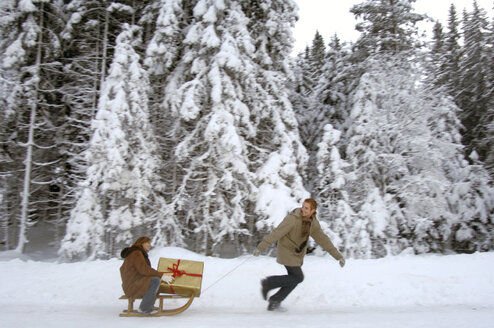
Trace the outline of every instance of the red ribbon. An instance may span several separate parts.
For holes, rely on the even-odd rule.
[[[197,277],[202,277],[202,275],[200,274],[187,273],[185,270],[180,270],[178,269],[180,264],[180,259],[178,259],[176,264],[172,264],[172,267],[168,267],[167,269],[172,271],[160,272],[161,273],[172,273],[172,277],[177,278],[175,277],[180,277],[184,275],[188,276]],[[173,294],[175,294],[175,292],[172,286],[172,284],[169,285],[172,295]]]

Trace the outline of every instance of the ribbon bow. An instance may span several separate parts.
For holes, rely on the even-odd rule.
[[[169,266],[167,269],[172,271],[165,272],[168,273],[172,273],[172,277],[177,278],[175,277],[179,277],[185,274],[187,274],[185,270],[180,270],[178,269],[180,262],[180,260],[178,260],[178,263],[174,264],[173,264],[171,268]]]

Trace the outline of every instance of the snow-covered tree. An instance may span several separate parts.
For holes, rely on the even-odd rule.
[[[22,252],[27,242],[27,228],[37,221],[59,219],[57,209],[60,204],[59,193],[58,167],[60,160],[56,142],[64,114],[60,109],[60,89],[61,81],[59,68],[60,46],[57,36],[63,25],[59,9],[54,1],[4,1],[1,6],[2,16],[0,37],[2,100],[0,131],[2,142],[0,161],[1,172],[5,172],[7,185],[4,191],[11,210],[4,218],[17,228],[10,230],[18,235],[9,240],[17,240],[17,251]]]
[[[330,235],[331,239],[337,248],[347,256],[360,257],[355,254],[347,253],[347,249],[352,250],[356,248],[351,246],[355,240],[352,234],[358,225],[353,225],[358,218],[348,203],[348,199],[347,194],[344,189],[345,184],[354,178],[352,175],[345,172],[349,165],[346,161],[342,160],[337,145],[340,140],[341,132],[333,128],[332,124],[327,124],[324,129],[324,133],[321,140],[318,145],[318,149],[316,157],[317,177],[318,179],[315,188],[317,191],[317,197],[320,201],[318,208],[318,215],[323,229]],[[359,247],[359,251],[363,251],[363,247]],[[358,230],[357,235],[362,234]]]
[[[257,0],[242,4],[244,12],[249,19],[248,27],[255,49],[253,56],[256,67],[256,73],[255,78],[259,85],[255,85],[247,95],[255,124],[256,133],[249,148],[249,155],[255,164],[253,168],[257,177],[257,185],[260,189],[256,212],[261,217],[256,225],[258,229],[262,229],[271,227],[281,220],[288,210],[300,205],[301,200],[308,195],[304,188],[302,179],[304,170],[308,159],[306,151],[300,140],[296,117],[288,97],[286,85],[289,79],[293,79],[289,58],[293,43],[291,32],[296,20],[296,6],[293,1],[279,0]]]
[[[60,253],[65,258],[87,257],[92,258],[113,255],[116,247],[131,243],[138,234],[152,232],[146,225],[150,222],[156,223],[158,217],[167,213],[164,200],[160,193],[163,188],[157,175],[160,163],[157,153],[158,149],[153,134],[153,129],[149,121],[148,98],[150,88],[146,71],[141,67],[140,58],[135,49],[140,39],[140,31],[139,27],[124,25],[124,29],[117,38],[114,58],[103,86],[95,118],[92,123],[92,137],[86,155],[89,166],[86,175],[86,180],[81,186],[83,190],[72,213]],[[163,220],[157,228],[161,234],[168,234],[173,237],[169,242],[181,242],[181,233],[176,225],[162,226],[169,221]],[[89,217],[93,218],[94,224],[83,223]],[[104,250],[100,248],[104,240]],[[86,230],[75,228],[83,226]],[[95,202],[88,205],[88,201]]]
[[[430,89],[419,83],[420,71],[415,72],[411,67],[399,61],[380,57],[370,59],[368,68],[362,78],[354,96],[351,117],[353,123],[347,134],[346,159],[353,169],[356,179],[348,183],[345,189],[348,193],[351,207],[357,212],[360,219],[366,220],[368,240],[363,243],[372,246],[372,257],[398,253],[407,247],[412,247],[417,253],[430,252],[443,252],[450,248],[449,242],[452,232],[458,225],[470,227],[479,221],[489,228],[491,214],[483,215],[479,213],[492,213],[491,189],[487,183],[481,185],[482,192],[472,188],[465,191],[469,196],[462,196],[452,191],[471,180],[480,181],[485,174],[467,165],[464,161],[459,130],[460,124],[456,115],[458,111],[451,98],[436,89]],[[490,235],[482,231],[482,240],[486,240],[485,244],[491,243]],[[470,198],[476,199],[478,211],[474,210]]]
[[[489,107],[492,103],[491,90],[489,79],[489,70],[492,59],[489,53],[488,37],[489,33],[488,29],[489,25],[486,16],[485,10],[479,8],[475,1],[473,4],[473,11],[469,14],[465,13],[464,18],[464,42],[463,51],[464,55],[460,62],[460,75],[461,81],[460,88],[457,92],[456,102],[462,110],[461,118],[464,128],[462,132],[463,138],[463,142],[466,147],[466,155],[471,156],[478,156],[479,160],[483,161],[492,150],[484,148],[483,141],[485,140],[488,128],[486,126],[489,122],[485,120],[485,115],[488,113]]]
[[[91,130],[90,125],[96,113],[102,86],[106,78],[108,69],[113,56],[116,39],[122,28],[123,23],[137,20],[135,16],[140,7],[134,2],[124,1],[114,1],[72,0],[63,6],[68,19],[60,36],[64,50],[64,57],[61,61],[64,66],[64,81],[63,86],[64,100],[67,116],[62,135],[59,137],[60,143],[59,148],[67,163],[62,169],[64,175],[65,183],[63,187],[64,201],[71,210],[75,204],[78,185],[84,178],[88,164],[84,156],[84,151],[88,148]],[[139,5],[144,5],[147,1],[139,1]]]
[[[174,0],[164,0],[156,2],[155,15],[155,31],[147,45],[145,63],[148,69],[153,95],[150,100],[151,121],[154,124],[164,169],[160,173],[166,185],[165,198],[171,202],[177,190],[180,171],[180,167],[175,154],[176,145],[180,142],[176,129],[181,125],[179,120],[170,119],[170,113],[163,104],[163,100],[166,96],[165,91],[167,82],[171,72],[175,67],[180,59],[184,49],[183,41],[185,37],[185,28],[191,24],[192,17],[188,14],[193,7],[193,2],[186,2]],[[154,11],[150,9],[150,14]]]
[[[193,249],[216,255],[225,241],[236,240],[247,233],[245,229],[246,216],[256,193],[252,174],[247,167],[248,160],[244,137],[253,133],[247,105],[243,101],[244,84],[251,67],[247,54],[253,50],[245,26],[246,20],[235,3],[228,1],[199,1],[193,10],[195,21],[190,27],[183,43],[185,47],[183,55],[168,78],[164,94],[163,107],[170,120],[177,122],[172,132],[177,144],[174,155],[177,167],[177,185],[172,196],[172,204],[175,214],[185,227],[189,228],[194,238]]]
[[[293,82],[291,98],[297,118],[302,144],[311,152],[315,151],[320,133],[319,133],[327,122],[314,122],[314,116],[318,114],[314,107],[314,91],[321,76],[326,70],[322,68],[328,60],[326,54],[326,50],[322,36],[316,31],[311,48],[307,47],[305,54],[299,54],[295,64],[294,70],[297,74]]]
[[[307,148],[312,145],[311,123],[313,123],[313,110],[311,106],[313,90],[315,85],[314,76],[311,69],[309,60],[310,48],[307,46],[304,52],[299,53],[292,61],[291,65],[293,73],[293,79],[289,82],[290,101],[297,118],[299,129],[302,144]]]
[[[460,45],[460,41],[459,24],[455,7],[452,3],[450,7],[448,19],[448,29],[446,34],[445,32],[445,52],[444,56],[445,72],[445,78],[447,81],[447,90],[452,97],[456,97],[457,91],[460,87],[460,60],[462,53]]]
[[[176,144],[174,169],[176,185],[171,202],[177,217],[190,231],[192,248],[207,254],[238,253],[257,242],[255,222],[258,218],[276,220],[285,215],[286,211],[298,203],[303,189],[298,170],[303,148],[299,143],[295,119],[284,88],[287,73],[290,39],[290,24],[272,24],[271,19],[286,21],[285,4],[274,13],[259,2],[248,4],[227,0],[223,1],[201,0],[196,3],[191,12],[193,16],[187,28],[183,29],[182,54],[171,66],[166,67],[166,56],[171,55],[164,47],[161,59],[158,44],[147,49],[155,54],[152,60],[171,71],[165,79],[164,100],[162,104],[163,116],[169,118],[171,128],[167,138]],[[269,24],[255,21],[253,12],[258,10],[270,17]],[[173,48],[174,39],[162,33],[162,40]],[[180,11],[167,15],[169,25]],[[283,38],[283,48],[278,50],[277,42]]]
[[[429,71],[430,76],[429,78],[436,87],[447,87],[449,82],[447,74],[447,59],[445,55],[445,39],[442,24],[438,21],[434,24],[433,33],[433,39],[431,48],[430,53],[431,57],[431,61]]]
[[[494,179],[494,111],[494,16],[492,19],[490,26],[490,30],[488,40],[488,44],[489,48],[488,52],[490,60],[489,75],[489,85],[488,92],[490,92],[489,99],[491,100],[488,108],[483,119],[486,123],[486,135],[482,145],[488,152],[484,161],[485,165],[489,172],[492,179]]]
[[[356,25],[356,29],[362,34],[357,43],[358,50],[364,58],[369,55],[375,53],[397,53],[417,48],[420,44],[416,38],[417,30],[416,24],[425,19],[425,15],[418,14],[413,12],[413,4],[415,0],[367,0],[359,4],[354,5],[350,11],[354,14],[357,19],[363,20]]]
[[[187,24],[187,9],[181,0],[159,0],[159,8],[155,8],[158,12],[155,23],[155,30],[153,35],[147,46],[146,53],[146,65],[150,74],[157,77],[165,78],[177,62],[183,49],[182,45],[183,37],[183,32],[182,27]]]
[[[352,88],[352,84],[355,79],[353,76],[353,71],[348,50],[343,49],[338,37],[334,35],[331,40],[328,51],[326,54],[324,65],[318,70],[320,72],[314,77],[315,82],[308,100],[309,104],[305,113],[297,113],[300,121],[300,126],[302,141],[308,150],[311,159],[308,163],[306,184],[309,189],[316,186],[319,179],[315,157],[320,143],[324,134],[325,125],[330,124],[337,130],[343,129],[342,125],[347,115],[347,98]]]
[[[310,49],[310,55],[308,59],[312,65],[311,66],[314,75],[317,80],[317,76],[321,74],[321,70],[326,60],[326,48],[325,43],[323,38],[317,30],[313,39],[311,48]]]

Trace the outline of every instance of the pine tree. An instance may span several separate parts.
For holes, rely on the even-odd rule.
[[[444,87],[445,88],[448,86],[449,82],[446,69],[448,64],[445,54],[446,54],[445,43],[445,37],[443,31],[442,24],[437,20],[433,29],[433,42],[432,47],[430,52],[431,58],[430,78],[433,84],[438,88]]]
[[[172,132],[177,146],[174,155],[178,169],[177,184],[172,199],[172,204],[176,216],[190,231],[194,236],[193,249],[208,254],[219,254],[223,246],[233,240],[237,240],[248,232],[245,230],[246,216],[253,207],[253,196],[256,192],[252,174],[248,170],[247,164],[246,137],[253,132],[243,94],[246,87],[245,83],[252,68],[247,55],[252,49],[247,32],[243,26],[247,22],[235,2],[199,1],[192,11],[196,21],[190,25],[184,42],[184,54],[171,72],[167,80],[163,104],[165,115],[177,122]],[[239,243],[233,252],[239,252]]]
[[[175,66],[183,50],[182,41],[184,37],[182,28],[190,23],[186,14],[187,9],[180,0],[163,0],[159,2],[159,8],[152,8],[159,13],[157,16],[154,24],[156,28],[147,46],[146,53],[146,62],[150,75],[156,76],[156,79],[166,77]],[[160,85],[161,89],[164,86]]]
[[[67,163],[62,172],[65,180],[64,191],[65,203],[72,209],[75,205],[78,185],[84,180],[88,164],[84,156],[84,151],[88,148],[91,130],[90,125],[96,113],[102,85],[106,77],[110,62],[113,56],[116,37],[120,32],[124,22],[130,22],[134,20],[139,7],[131,5],[130,1],[108,1],[72,0],[64,6],[64,10],[67,14],[68,20],[61,35],[61,39],[63,43],[64,55],[62,62],[64,66],[64,81],[63,90],[67,119],[64,125],[64,134],[60,138],[60,150]]]
[[[396,254],[411,246],[416,253],[433,252],[445,252],[451,249],[458,250],[462,247],[488,249],[492,243],[490,231],[492,207],[492,189],[485,179],[485,170],[467,164],[462,154],[460,123],[457,117],[459,110],[444,90],[431,88],[425,84],[418,84],[421,73],[404,63],[406,59],[380,58],[369,59],[367,68],[354,95],[352,112],[349,119],[353,122],[347,134],[346,160],[350,165],[356,180],[348,179],[344,189],[348,194],[348,204],[357,214],[360,224],[365,224],[368,235],[355,243],[365,245],[364,251],[358,249],[348,250],[353,254],[359,253],[368,256],[383,256],[387,254]],[[349,228],[347,237],[354,236]],[[467,185],[474,187],[463,189]]]
[[[310,51],[309,61],[312,69],[315,76],[314,79],[317,80],[321,72],[323,66],[326,60],[326,49],[323,37],[322,37],[317,30],[313,39],[312,44]]]
[[[170,74],[165,79],[163,106],[164,117],[169,117],[171,129],[166,139],[177,145],[174,152],[176,185],[171,202],[178,220],[184,223],[193,239],[192,249],[209,254],[238,254],[257,242],[256,220],[259,215],[265,222],[283,217],[285,211],[299,202],[303,191],[300,174],[297,170],[303,157],[303,147],[299,144],[295,119],[284,86],[286,76],[289,72],[288,59],[291,43],[289,19],[293,19],[292,13],[283,9],[294,9],[294,4],[276,3],[282,6],[271,12],[273,2],[255,2],[245,6],[234,1],[222,1],[200,0],[192,9],[193,20],[183,19],[190,24],[181,30],[184,35],[182,54],[170,68]],[[281,204],[271,203],[274,190],[283,190],[282,215],[274,212]],[[267,31],[267,23],[274,28]],[[280,23],[272,24],[271,20],[276,20]],[[262,21],[257,21],[258,14]]]
[[[400,52],[415,49],[419,46],[418,40],[416,37],[417,31],[416,24],[425,19],[425,15],[418,14],[413,12],[413,4],[416,0],[376,0],[378,1],[367,0],[360,4],[354,5],[350,11],[358,19],[362,17],[363,21],[357,24],[356,29],[363,34],[358,40],[356,45],[364,58],[373,53],[391,53],[396,54]]]
[[[314,94],[314,90],[323,72],[323,67],[326,61],[326,50],[322,36],[317,31],[312,42],[312,46],[307,48],[305,57],[299,56],[298,63],[300,67],[296,69],[303,69],[302,78],[299,84],[299,90],[296,97],[292,100],[296,101],[299,100],[299,104],[305,105],[295,107],[302,142],[309,151],[314,151],[317,146],[317,141],[314,136],[319,136],[318,131],[313,131],[314,127],[313,100]]]
[[[474,2],[473,12],[470,14],[465,13],[464,18],[464,55],[460,63],[461,79],[461,88],[456,99],[458,105],[463,111],[461,117],[462,122],[464,126],[463,134],[463,142],[466,147],[466,154],[475,158],[478,156],[479,161],[484,161],[487,156],[488,150],[481,146],[487,134],[487,128],[483,119],[488,110],[491,99],[490,95],[488,78],[489,74],[488,70],[491,63],[488,51],[488,25],[485,11]]]
[[[316,82],[310,66],[310,48],[307,46],[305,52],[299,53],[292,63],[291,67],[294,77],[289,84],[290,94],[289,93],[290,99],[293,109],[296,114],[302,144],[307,148],[313,147],[312,140],[311,123],[313,123],[312,100],[314,89]]]
[[[300,134],[306,137],[303,141],[312,156],[318,151],[319,144],[324,133],[325,125],[330,124],[337,130],[341,131],[344,129],[343,125],[348,114],[347,110],[348,96],[354,87],[352,84],[355,79],[353,76],[354,72],[354,68],[350,61],[350,55],[348,51],[344,49],[340,43],[339,38],[335,35],[331,40],[325,63],[321,70],[322,72],[314,88],[310,105],[310,118],[305,126],[301,124],[301,129],[306,128],[305,133]],[[316,171],[315,161],[311,160],[308,164],[309,179],[308,186],[317,185],[316,181],[321,181]]]
[[[0,129],[2,140],[1,170],[6,173],[5,200],[8,204],[6,208],[13,209],[1,214],[8,224],[17,227],[10,231],[17,234],[16,238],[7,238],[17,241],[16,251],[23,252],[27,241],[27,228],[39,221],[56,221],[61,218],[58,209],[61,205],[59,189],[63,182],[58,174],[64,162],[59,160],[59,151],[56,144],[65,115],[61,109],[60,46],[57,36],[63,25],[60,13],[55,1],[36,2],[26,1],[18,3],[11,1],[2,4],[2,10],[6,17],[2,21],[1,49],[2,69],[2,121]]]
[[[179,121],[170,118],[170,113],[167,109],[165,98],[167,83],[171,77],[171,73],[177,66],[183,54],[184,48],[183,41],[186,33],[184,28],[190,25],[193,17],[190,13],[193,3],[173,0],[158,1],[159,7],[154,9],[158,14],[155,19],[155,30],[147,45],[145,62],[150,78],[152,89],[152,96],[150,100],[151,119],[156,131],[164,169],[160,173],[166,184],[165,197],[167,202],[171,203],[177,191],[180,177],[183,173],[175,155],[175,150],[180,140]],[[171,213],[171,217],[178,218],[175,214]]]
[[[444,59],[445,67],[445,80],[447,80],[447,90],[452,97],[456,98],[460,88],[460,59],[462,55],[460,44],[459,46],[460,41],[459,24],[455,7],[452,3],[450,7],[448,21],[448,30],[445,36],[445,55]]]
[[[290,67],[289,56],[293,42],[291,31],[296,19],[296,6],[293,1],[279,0],[257,0],[242,4],[242,8],[249,20],[248,28],[255,50],[252,54],[256,69],[255,79],[260,83],[247,94],[254,121],[256,134],[251,140],[248,150],[250,159],[253,163],[251,171],[256,172],[257,182],[260,191],[257,201],[257,207],[255,212],[260,218],[256,223],[256,228],[261,231],[272,227],[282,219],[288,211],[298,206],[307,193],[303,185],[304,170],[308,159],[306,151],[300,140],[297,120],[287,94],[287,77],[290,81],[293,77]]]
[[[343,48],[337,35],[334,35],[331,40],[325,63],[322,69],[322,73],[315,86],[312,107],[318,122],[315,127],[314,135],[322,135],[322,130],[326,124],[331,123],[338,130],[344,130],[343,125],[348,115],[347,102],[348,96],[355,86],[355,79],[357,71],[352,63],[351,55],[347,49]]]
[[[353,246],[354,240],[350,231],[354,222],[358,219],[355,212],[350,207],[344,187],[348,181],[353,179],[352,175],[345,172],[349,165],[346,161],[342,160],[337,145],[340,140],[341,132],[333,128],[332,124],[327,124],[324,129],[324,133],[321,140],[318,145],[318,149],[316,157],[317,177],[321,179],[316,183],[317,197],[320,201],[318,208],[318,216],[323,228],[328,234],[335,245],[345,256],[356,257],[360,257],[355,254],[351,254],[350,251],[356,248]],[[362,234],[359,231],[357,235]],[[359,248],[361,252],[364,249]]]
[[[492,180],[494,177],[494,107],[494,18],[493,16],[488,37],[488,45],[489,62],[491,63],[489,69],[488,99],[490,99],[489,106],[481,122],[485,122],[486,128],[486,137],[481,144],[483,148],[487,150],[485,161],[484,159],[485,165],[489,172]]]
[[[164,214],[168,215],[165,202],[159,191],[164,189],[156,175],[160,164],[157,154],[157,145],[153,137],[153,130],[149,121],[148,100],[150,89],[146,71],[140,66],[140,57],[135,50],[141,37],[139,27],[123,24],[123,30],[117,38],[114,58],[100,96],[97,113],[92,123],[92,138],[86,156],[89,166],[79,199],[72,213],[60,253],[64,258],[95,258],[113,256],[117,247],[130,244],[139,234],[152,232],[144,224],[151,222],[156,223],[158,217]],[[162,234],[175,236],[171,243],[175,241],[181,242],[181,235],[176,225],[164,226],[155,227]],[[85,220],[90,217],[95,223],[90,225]]]

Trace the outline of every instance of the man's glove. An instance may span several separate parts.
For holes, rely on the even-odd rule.
[[[161,280],[168,284],[169,285],[174,281],[174,277],[164,274],[163,274],[161,278]]]
[[[339,261],[340,266],[343,268],[345,265],[345,259],[343,258],[342,257]]]
[[[258,256],[260,255],[260,251],[256,248],[253,253],[253,255],[257,257]]]

